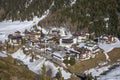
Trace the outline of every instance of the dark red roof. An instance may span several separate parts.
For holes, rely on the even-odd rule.
[[[15,33],[22,33],[20,31],[16,31]]]

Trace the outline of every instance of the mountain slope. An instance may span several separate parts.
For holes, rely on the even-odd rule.
[[[89,30],[89,32],[94,32],[98,34],[96,35],[99,35],[103,33],[110,33],[115,34],[120,31],[118,26],[119,26],[118,16],[119,10],[120,5],[119,7],[119,5],[120,1],[118,0],[103,0],[105,1],[101,0],[97,0],[95,1],[89,0],[76,0],[76,3],[71,6],[68,5],[65,7],[60,8],[55,5],[54,6],[59,9],[55,10],[57,11],[53,10],[51,10],[55,12],[51,14],[40,23],[44,26],[54,26],[58,27],[61,26],[65,26],[69,27],[69,28],[72,32],[73,30],[76,31],[80,31],[81,29],[88,28]],[[109,26],[108,30],[107,28]],[[108,26],[106,25],[108,24]]]
[[[0,18],[0,20],[6,19],[10,20],[8,19],[12,19],[13,21],[18,20],[23,20],[21,21],[28,19],[26,20],[31,20],[35,17],[33,16],[37,16],[40,17],[44,12],[45,11],[49,8],[52,3],[53,0],[49,0],[49,3],[48,0],[18,0],[20,1],[16,0],[1,0],[0,2],[1,4],[0,5],[1,9],[0,7],[1,11],[0,9],[1,13],[2,16]],[[3,13],[4,11],[4,15]]]
[[[101,34],[110,34],[118,36],[120,36],[120,32],[119,15],[118,15],[120,12],[120,0],[93,0],[54,0],[19,0],[21,1],[15,0],[1,0],[0,3],[0,20],[7,20],[12,19],[13,21],[18,20],[24,21],[25,20],[31,20],[36,16],[41,17],[42,14],[48,9],[50,9],[50,13],[49,13],[48,17],[41,21],[40,21],[39,25],[45,27],[51,26],[52,27],[61,27],[61,26],[69,28],[72,31],[80,31],[83,29],[87,28],[90,33],[95,32],[97,36]],[[51,7],[52,3],[54,5]]]
[[[35,80],[35,78],[36,74],[32,72],[23,66],[18,65],[18,63],[16,63],[16,61],[10,57],[3,57],[5,58],[0,57],[0,80]]]

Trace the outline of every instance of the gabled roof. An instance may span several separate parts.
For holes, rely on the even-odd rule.
[[[66,56],[66,54],[64,52],[60,51],[56,51],[51,54],[60,58],[62,58]]]
[[[18,39],[16,40],[22,39],[22,36],[20,35],[18,36],[13,36],[12,39]]]
[[[20,31],[16,31],[15,33],[22,33]]]

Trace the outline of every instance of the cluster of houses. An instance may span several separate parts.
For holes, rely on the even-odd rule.
[[[104,43],[108,43],[108,44],[117,42],[115,41],[115,37],[114,37],[111,35],[102,35],[101,37],[100,35],[100,40],[99,38],[100,42]]]
[[[17,31],[13,34],[9,34],[8,37],[8,42],[10,43],[17,44],[21,44],[22,40],[22,36],[20,31]]]
[[[46,57],[49,54],[51,54],[51,57],[58,60],[62,61],[67,58],[74,58],[74,59],[79,61],[82,60],[90,59],[93,55],[102,51],[103,51],[100,47],[99,49],[98,42],[114,43],[115,42],[115,38],[111,35],[102,35],[101,37],[97,38],[91,39],[91,35],[90,34],[86,32],[82,33],[79,33],[69,34],[69,32],[64,29],[61,30],[60,28],[51,29],[46,33],[44,33],[39,27],[35,27],[37,28],[30,30],[26,30],[23,32],[17,31],[13,34],[9,34],[8,37],[8,41],[10,44],[19,46],[19,45],[23,44],[24,53],[25,52],[29,54],[31,52],[35,54],[46,54]],[[0,49],[2,46],[2,42],[0,42]]]

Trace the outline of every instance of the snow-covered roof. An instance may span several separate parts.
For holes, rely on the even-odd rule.
[[[106,36],[102,36],[99,38],[108,39],[108,37]]]
[[[108,16],[107,18],[104,18],[104,21],[108,21],[109,20]]]
[[[79,47],[80,48],[85,46],[85,43],[81,43],[76,47]]]
[[[72,51],[76,53],[81,53],[77,51],[72,48],[70,49],[68,50],[71,51]]]
[[[67,55],[63,52],[61,51],[57,51],[51,54],[53,54],[54,55],[61,58],[65,57]]]

